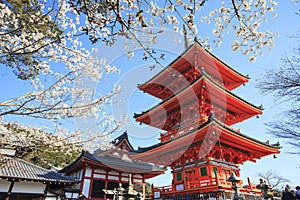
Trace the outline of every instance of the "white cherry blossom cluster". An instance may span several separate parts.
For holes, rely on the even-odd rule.
[[[69,137],[75,134],[65,129],[61,130],[57,129],[57,132],[63,132],[60,134],[56,134],[48,133],[46,127],[43,128],[33,127],[27,125],[11,123],[0,123],[2,134],[0,138],[1,144],[8,145],[14,145],[22,148],[22,147],[34,149],[38,151],[40,143],[48,147],[49,151],[57,151],[61,153],[72,154],[72,152],[79,152],[82,148],[81,144],[74,140],[67,140],[62,136],[66,135]],[[3,130],[7,130],[4,133]]]
[[[45,1],[29,1],[28,6],[18,5],[25,9],[13,9],[9,3],[0,3],[0,63],[5,64],[13,68],[18,76],[23,79],[30,80],[34,89],[20,96],[0,102],[0,117],[8,115],[20,115],[51,120],[60,122],[65,119],[71,118],[96,119],[100,132],[94,130],[86,131],[85,136],[89,135],[89,138],[97,138],[101,135],[107,136],[120,125],[118,121],[108,114],[104,114],[111,97],[119,91],[118,87],[112,88],[108,94],[99,94],[94,89],[99,80],[111,73],[120,73],[117,67],[111,66],[102,59],[97,59],[96,54],[101,54],[101,50],[92,50],[93,44],[104,43],[109,46],[114,45],[117,39],[125,39],[124,51],[130,58],[134,56],[134,49],[141,48],[145,50],[146,58],[152,58],[158,63],[160,57],[152,53],[151,47],[157,40],[157,35],[168,29],[187,34],[188,40],[196,38],[204,46],[210,50],[213,44],[218,47],[222,42],[225,34],[232,34],[232,49],[248,56],[251,62],[255,61],[256,57],[263,54],[265,49],[271,49],[274,45],[274,40],[277,34],[263,28],[262,24],[268,20],[276,17],[275,8],[277,4],[275,0],[238,0],[226,1],[209,12],[208,16],[203,16],[203,12],[207,7],[207,0],[152,0],[148,1],[140,0],[131,0],[83,1],[77,0],[63,1],[43,0]],[[210,23],[214,25],[212,32],[215,38],[210,38],[202,33],[199,29],[200,22]],[[183,31],[183,24],[187,30]],[[84,140],[89,140],[86,136]]]
[[[241,1],[223,2],[221,7],[210,12],[208,16],[202,18],[203,21],[211,23],[212,21],[215,27],[212,31],[213,35],[217,38],[213,40],[213,41],[217,47],[222,43],[222,39],[224,35],[229,33],[234,34],[234,38],[232,45],[232,50],[236,51],[240,50],[243,54],[249,56],[249,61],[254,62],[258,55],[262,55],[266,47],[270,51],[274,45],[274,40],[278,33],[274,33],[269,30],[265,30],[261,28],[261,24],[265,22],[270,18],[274,18],[278,15],[274,12],[277,2],[272,0],[243,0]]]
[[[213,43],[216,47],[220,46],[225,35],[231,33],[234,37],[232,45],[233,51],[240,51],[245,55],[249,56],[251,62],[255,61],[258,55],[262,55],[265,50],[271,50],[274,45],[274,40],[278,34],[264,28],[262,26],[267,20],[276,17],[275,8],[277,4],[275,0],[241,0],[225,1],[219,6],[209,12],[209,16],[203,16],[202,11],[206,9],[207,0],[182,1],[184,0],[146,1],[125,0],[115,1],[89,1],[89,3],[83,3],[80,1],[73,0],[75,10],[88,16],[85,29],[87,33],[97,41],[102,39],[110,45],[114,44],[116,35],[124,36],[127,39],[137,41],[137,48],[142,48],[147,51],[156,40],[157,34],[163,33],[166,28],[176,31],[184,32],[181,28],[186,25],[189,38],[205,38],[199,41],[210,50]],[[208,38],[199,31],[197,26],[200,22],[213,23],[215,27],[213,28],[212,32],[215,38]],[[125,48],[129,58],[133,57],[133,50],[127,46]],[[84,10],[80,9],[84,6],[88,8]]]
[[[93,116],[98,124],[106,123],[106,132],[115,130],[118,125],[113,117],[106,118],[101,113],[105,110],[109,99],[118,92],[119,88],[117,86],[111,89],[110,93],[98,95],[93,90],[89,90],[91,84],[98,84],[99,80],[105,75],[112,73],[121,73],[116,67],[108,64],[94,56],[95,52],[87,49],[83,45],[80,29],[84,21],[74,11],[66,1],[58,1],[58,4],[54,4],[46,0],[40,12],[35,12],[27,19],[29,24],[23,24],[22,18],[25,14],[15,12],[6,4],[0,3],[0,62],[6,64],[12,60],[10,67],[17,68],[17,73],[19,77],[29,80],[31,82],[33,90],[29,91],[18,97],[5,100],[0,103],[0,116],[15,115],[46,119],[62,124],[64,120],[71,118],[86,118]],[[63,141],[62,136],[69,140],[73,140],[78,139],[77,143],[84,142],[82,139],[86,133],[76,131],[76,134],[64,135],[64,131],[57,131],[59,140]],[[24,62],[18,62],[19,55],[25,55],[24,59],[34,60],[33,65],[24,65]],[[98,131],[93,130],[93,133],[99,141],[103,132],[99,127]],[[39,139],[39,133],[31,129],[27,131],[38,135],[31,138]],[[51,25],[56,25],[55,31],[48,28]],[[58,145],[64,145],[61,143],[55,143]]]

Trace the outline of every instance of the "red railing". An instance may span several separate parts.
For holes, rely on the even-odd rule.
[[[225,189],[231,190],[231,186],[233,185],[224,178],[211,178],[209,179],[203,179],[191,181],[187,181],[185,185],[182,189],[184,190],[197,189],[206,188],[212,186],[219,186]],[[166,193],[171,193],[177,191],[176,188],[176,184],[172,185],[174,186],[170,185],[159,187],[157,187],[153,188],[153,191],[160,191],[161,194]],[[256,187],[255,185],[251,185],[246,188],[243,188],[241,182],[240,187],[240,191],[244,193],[254,192],[256,193],[260,193],[260,190],[256,189]],[[182,184],[177,184],[183,186],[183,182]]]
[[[217,182],[220,181],[215,178],[210,178],[212,179],[203,179],[191,181],[187,181],[184,188],[182,189],[187,189],[198,188],[210,186],[214,186],[221,185]],[[158,187],[154,188],[154,191],[159,191],[163,193],[166,193],[176,191],[175,187],[177,186],[175,185],[173,186],[171,185],[166,186]],[[231,184],[225,181],[222,181],[226,186],[231,187]],[[176,185],[181,185],[182,184],[178,184]]]
[[[160,136],[161,141],[164,142],[168,141],[179,136],[184,135],[189,132],[193,129],[197,128],[199,126],[204,123],[208,120],[208,116],[204,115],[199,117],[197,114],[193,119],[190,119],[180,123],[182,126],[185,122],[186,123],[184,127],[177,129],[174,131],[161,133]],[[191,128],[192,127],[194,128]]]

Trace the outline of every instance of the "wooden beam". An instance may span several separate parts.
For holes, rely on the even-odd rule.
[[[5,200],[9,200],[11,197],[11,193],[15,182],[16,181],[12,180],[8,191],[8,198],[7,196]]]
[[[48,190],[49,189],[49,185],[47,183],[44,191],[43,199],[46,199]]]

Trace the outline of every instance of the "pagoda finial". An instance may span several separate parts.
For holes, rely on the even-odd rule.
[[[186,24],[183,24],[183,28],[184,40],[185,49],[189,48],[188,47],[188,42],[187,35],[187,31],[185,25]]]

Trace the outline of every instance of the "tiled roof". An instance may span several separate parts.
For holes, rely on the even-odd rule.
[[[134,113],[134,118],[137,118],[149,112],[162,105],[168,101],[173,98],[175,98],[181,93],[182,93],[190,88],[192,88],[193,84],[198,82],[199,80],[204,79],[205,79],[211,82],[214,86],[220,88],[218,89],[223,90],[224,94],[227,94],[232,96],[237,99],[238,99],[246,104],[247,104],[252,107],[261,111],[263,110],[262,106],[257,106],[247,101],[235,94],[231,91],[223,87],[218,84],[204,71],[202,71],[201,75],[192,82],[181,89],[174,94],[165,99],[156,105],[149,109],[145,111],[143,111],[140,114]]]
[[[118,137],[114,139],[111,143],[115,146],[116,146],[122,141],[125,139],[128,139],[128,135],[126,131],[124,132],[122,133],[124,134],[122,134]]]
[[[125,132],[124,132],[119,136],[111,141],[110,143],[112,146],[112,148],[117,147],[124,141],[125,141],[129,148],[129,150],[130,152],[134,150],[134,149],[131,144],[128,138],[128,134],[126,130]],[[93,154],[97,155],[102,153],[106,151],[104,150],[98,149],[94,151]]]
[[[60,171],[61,172],[66,172],[72,170],[73,167],[80,163],[84,163],[81,161],[86,160],[83,162],[91,162],[95,165],[98,165],[102,167],[106,167],[119,171],[127,173],[133,173],[153,174],[162,173],[166,171],[166,170],[164,166],[155,166],[154,164],[130,159],[127,154],[123,154],[122,156],[117,155],[116,152],[112,154],[108,155],[104,155],[102,154],[98,155],[92,154],[87,151],[83,151],[80,157],[75,161],[71,164]]]
[[[168,65],[164,68],[157,74],[151,78],[151,79],[146,82],[142,84],[138,84],[138,87],[145,85],[153,80],[153,79],[161,74],[171,66],[185,54],[191,49],[194,47],[192,46],[198,45],[207,53],[215,59],[217,60],[225,66],[230,70],[243,77],[249,79],[248,75],[246,76],[237,71],[231,67],[223,61],[213,54],[208,50],[201,45],[199,41],[195,39],[193,44],[192,44],[187,48],[186,48],[184,52],[183,52],[175,59]]]
[[[165,167],[156,166],[152,164],[136,160],[132,160],[129,158],[123,155],[122,157],[105,155],[97,156],[90,153],[86,151],[83,151],[82,156],[83,156],[91,160],[98,162],[111,168],[119,171],[131,173],[139,173],[156,172],[160,172],[165,171]]]
[[[124,141],[126,141],[128,145],[129,149],[133,150],[134,149],[129,141],[127,131],[124,131],[126,132],[122,132],[124,133],[122,134],[111,142],[114,146],[117,146]]]
[[[78,182],[75,177],[64,176],[56,172],[45,169],[28,162],[21,159],[16,158],[6,157],[2,156],[0,160],[2,166],[0,168],[0,178],[6,179],[25,180],[40,182],[73,183]]]

